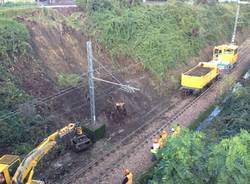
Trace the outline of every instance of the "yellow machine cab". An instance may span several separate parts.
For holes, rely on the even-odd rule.
[[[224,45],[217,46],[214,48],[213,53],[213,61],[217,61],[221,63],[222,64],[228,64],[232,65],[236,63],[238,60],[238,46],[233,44],[222,44]]]
[[[15,155],[4,155],[4,156],[0,158],[0,184],[8,184],[11,179],[14,175],[21,162],[20,157]]]

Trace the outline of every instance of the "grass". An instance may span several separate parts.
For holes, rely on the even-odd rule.
[[[156,162],[154,165],[145,172],[141,174],[139,179],[138,180],[138,184],[147,184],[148,181],[153,178],[153,174],[154,174],[155,167],[157,164]]]
[[[75,87],[79,84],[81,80],[81,76],[76,74],[60,74],[58,77],[58,82],[57,80],[59,87],[63,88],[74,87]]]
[[[134,6],[130,8],[120,7],[107,1],[107,3],[96,3],[90,7],[82,4],[84,0],[79,0],[79,4],[84,8],[89,7],[89,17],[91,21],[82,28],[88,31],[100,43],[107,49],[112,56],[114,61],[120,58],[128,57],[136,60],[143,61],[145,68],[160,79],[167,79],[169,69],[179,66],[187,62],[188,58],[197,55],[200,50],[208,45],[214,45],[223,40],[230,40],[234,22],[234,15],[235,7],[231,5],[226,7],[219,5],[213,6],[201,5],[193,6],[182,3],[170,3],[164,6],[153,7],[149,6]],[[239,27],[248,27],[250,15],[246,10],[242,10],[242,17],[243,23]]]
[[[198,118],[193,121],[188,127],[189,129],[194,130],[198,127],[200,123],[206,119],[216,106],[216,104],[213,104],[209,106],[203,113],[198,116]]]
[[[39,135],[41,131],[42,119],[35,114],[30,117],[26,116],[21,116],[18,114],[14,116],[10,116],[7,114],[12,114],[13,111],[19,108],[19,105],[27,101],[31,96],[27,95],[25,91],[23,91],[19,84],[19,79],[15,77],[12,72],[19,63],[20,62],[24,62],[31,59],[32,52],[29,52],[32,50],[30,44],[30,36],[29,32],[27,28],[24,24],[17,22],[14,18],[15,16],[32,10],[27,8],[23,8],[22,6],[18,6],[18,8],[10,7],[1,7],[0,10],[0,76],[1,83],[0,94],[0,117],[9,117],[0,120],[0,147],[5,149],[7,148],[10,152],[17,153],[27,153],[33,145],[35,141],[35,137]],[[37,131],[36,135],[32,133],[32,129]]]
[[[9,61],[13,60],[16,56],[21,56],[27,54],[29,46],[29,41],[30,37],[29,32],[26,27],[22,24],[21,24],[14,20],[0,17],[0,59],[5,61],[9,60]]]

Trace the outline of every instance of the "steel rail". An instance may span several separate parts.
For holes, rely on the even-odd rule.
[[[112,165],[120,161],[126,157],[126,158],[131,156],[131,155],[138,147],[143,146],[150,141],[164,129],[170,125],[172,123],[185,112],[198,102],[199,99],[203,97],[214,87],[217,82],[214,82],[204,91],[198,96],[185,105],[183,109],[173,116],[168,120],[162,120],[162,115],[170,109],[175,105],[173,105],[164,109],[155,115],[146,123],[139,127],[134,131],[132,132],[118,143],[112,150],[104,154],[103,156],[92,161],[86,166],[83,168],[78,168],[78,170],[73,174],[69,176],[66,177],[68,178],[61,183],[65,184],[69,184],[73,182],[71,181],[76,181],[79,177],[84,175],[92,170],[96,167],[100,165],[100,162],[103,162],[107,157],[111,157],[116,151],[120,149],[122,145],[127,144],[128,139],[129,141],[134,136],[139,134],[137,133],[143,132],[148,125],[155,121],[159,119],[165,123],[159,128],[158,128],[152,133],[145,135],[141,138],[144,141],[141,141],[130,149],[129,152],[122,154],[119,158],[121,159],[115,160],[117,161],[111,163],[110,165]],[[239,63],[247,56],[247,51],[246,53],[247,48],[241,48],[240,51],[243,52],[241,57],[239,61],[238,60]],[[154,111],[153,110],[157,109],[161,104],[158,105],[153,107],[153,108],[154,109],[147,113],[142,117],[139,119],[144,118]],[[105,172],[106,171],[113,168],[105,168]],[[243,55],[246,55],[244,58]],[[99,174],[102,175],[102,173]]]

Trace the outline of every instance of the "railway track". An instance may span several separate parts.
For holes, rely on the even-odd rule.
[[[129,147],[129,152],[131,153],[126,152],[121,154],[118,152],[119,158],[114,159],[114,161],[110,164],[111,166],[115,165],[125,158],[129,158],[139,147],[144,146],[145,143],[152,142],[152,139],[157,135],[164,129],[173,122],[188,109],[192,106],[212,88],[215,85],[213,84],[197,97],[189,97],[186,99],[186,105],[178,112],[174,115],[167,121],[164,119],[168,119],[168,117],[163,115],[171,109],[174,108],[175,104],[173,104],[157,113],[153,116],[144,124],[131,133],[123,139],[111,150],[99,158],[91,162],[85,167],[80,169],[72,175],[68,177],[63,182],[63,184],[68,184],[76,182],[77,178],[93,171],[95,172],[101,163],[105,161],[106,159],[111,157],[113,158],[117,157],[114,155],[123,147]],[[103,168],[104,172],[100,172],[100,176],[104,175],[109,169],[112,173],[112,167],[107,168]],[[147,113],[147,115],[153,112],[153,110],[159,108],[163,104],[158,104],[160,105],[155,106],[151,111]],[[153,124],[151,123],[155,124],[153,128],[147,131],[148,126]],[[136,141],[131,141],[136,137]],[[157,121],[158,123],[153,123]],[[93,184],[94,183],[92,179]],[[144,118],[146,117],[141,117]]]
[[[164,115],[167,111],[175,106],[174,104],[162,110],[154,115],[144,124],[131,133],[123,139],[108,152],[105,153],[100,157],[92,161],[86,166],[82,168],[78,168],[77,172],[67,177],[67,179],[62,182],[63,184],[76,183],[99,183],[102,181],[101,178],[103,176],[108,172],[113,172],[115,167],[118,167],[122,160],[130,158],[137,150],[149,143],[151,143],[153,138],[158,135],[164,129],[165,129],[175,121],[179,117],[189,109],[195,105],[201,98],[205,98],[209,91],[213,89],[216,83],[214,83],[204,91],[198,96],[194,98],[188,98],[186,102],[182,109],[181,109],[169,118],[165,115]],[[247,56],[247,48],[240,49],[241,57],[239,63],[243,60],[245,60]],[[161,104],[156,106],[149,112],[146,114],[152,113],[156,109],[163,105]],[[78,182],[78,178],[88,178],[87,181],[82,181]],[[121,148],[127,148],[123,150],[130,150],[125,152],[121,152]],[[137,140],[133,140],[135,136]],[[110,159],[112,157],[111,161],[106,161]],[[95,175],[93,178],[91,174]],[[147,128],[151,125],[150,129]],[[142,119],[146,117],[145,115]],[[103,165],[100,167],[98,166]]]
[[[100,176],[104,175],[105,172],[110,171],[112,172],[112,166],[116,165],[117,167],[117,163],[121,162],[122,159],[131,157],[134,152],[146,143],[151,142],[154,136],[158,135],[160,131],[161,131],[165,128],[170,124],[189,108],[205,94],[213,85],[205,91],[198,97],[197,97],[193,100],[194,99],[189,99],[186,106],[169,120],[168,119],[167,124],[164,119],[168,117],[163,116],[165,112],[166,112],[170,109],[173,108],[174,104],[169,107],[164,109],[151,118],[149,121],[137,129],[126,137],[117,145],[109,152],[104,155],[98,159],[93,161],[90,163],[85,167],[79,170],[71,176],[65,181],[63,182],[64,184],[75,183],[77,179],[79,176],[83,176],[90,172],[95,172],[100,164],[110,157],[115,158],[108,168],[103,168],[103,172],[99,172]],[[153,129],[155,130],[146,131],[149,125],[157,121],[159,121],[155,127]],[[119,150],[123,147],[127,146],[126,150],[130,150],[129,151],[121,154]],[[92,183],[97,183],[98,178],[97,178],[93,180],[92,179]],[[137,137],[136,141],[130,142],[135,138],[133,137]],[[119,156],[117,158],[116,154],[117,152]]]
[[[91,170],[93,170],[102,162],[106,159],[106,158],[111,157],[116,154],[119,149],[124,146],[130,144],[131,140],[139,134],[143,133],[147,128],[149,125],[153,123],[158,117],[160,119],[165,117],[161,116],[170,109],[174,107],[175,105],[176,104],[171,105],[168,107],[158,112],[155,112],[159,109],[164,105],[164,102],[155,106],[148,112],[138,119],[135,121],[145,121],[147,120],[148,121],[141,126],[140,126],[135,130],[129,134],[115,145],[113,149],[109,151],[99,158],[92,161],[86,166],[84,168],[78,169],[77,170],[74,174],[68,177],[67,178],[67,179],[63,181],[63,184],[69,184],[73,181],[78,177],[85,174]],[[152,117],[149,119],[147,118]]]

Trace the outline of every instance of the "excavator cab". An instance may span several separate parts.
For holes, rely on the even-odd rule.
[[[0,184],[11,184],[11,180],[15,173],[21,162],[20,157],[15,155],[5,155],[0,158]]]
[[[73,151],[78,152],[88,149],[92,144],[91,140],[85,135],[83,134],[81,135],[75,136],[71,139],[71,143]]]
[[[71,139],[71,146],[73,150],[73,151],[78,152],[88,149],[92,144],[91,140],[83,133],[83,131],[82,127],[78,124],[76,124],[75,129],[75,131],[73,137]]]
[[[33,177],[35,168],[39,161],[52,149],[65,137],[70,136],[70,141],[74,151],[81,151],[87,149],[91,144],[90,139],[83,133],[82,129],[78,124],[71,123],[63,128],[53,133],[45,139],[33,150],[21,161],[19,156],[13,155],[5,155],[0,158],[0,184],[44,184],[43,181],[34,180]]]

